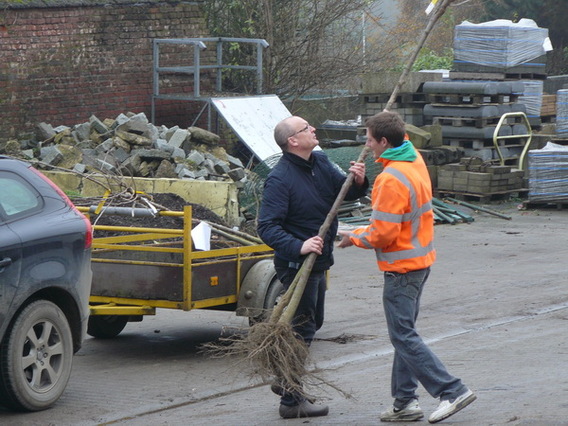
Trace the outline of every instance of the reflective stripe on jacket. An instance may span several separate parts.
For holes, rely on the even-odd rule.
[[[414,161],[393,161],[381,157],[376,161],[384,163],[385,168],[376,178],[372,192],[372,213],[369,226],[356,229],[351,233],[350,238],[354,245],[364,248],[375,248],[379,270],[403,273],[428,267],[434,263],[436,255],[433,245],[434,221],[432,206],[432,191],[430,178],[423,158],[419,154]]]

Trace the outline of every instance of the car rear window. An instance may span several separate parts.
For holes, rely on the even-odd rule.
[[[8,172],[0,172],[0,206],[7,219],[11,219],[17,217],[25,215],[41,208],[41,198],[37,191],[16,174]]]

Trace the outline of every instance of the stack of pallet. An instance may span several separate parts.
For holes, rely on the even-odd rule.
[[[426,102],[425,95],[422,91],[422,87],[425,82],[432,81],[442,81],[443,74],[435,72],[411,72],[399,91],[394,103],[389,109],[398,113],[406,123],[419,127],[424,125],[423,112],[423,108]],[[383,111],[400,77],[399,73],[386,71],[378,73],[368,73],[363,75],[362,86],[360,97],[362,106],[361,115],[363,124],[366,118]]]
[[[442,128],[443,144],[463,148],[466,157],[477,157],[484,161],[497,162],[503,157],[506,165],[517,161],[528,138],[521,136],[527,134],[528,128],[519,117],[513,117],[502,122],[498,129],[500,118],[506,113],[525,112],[525,106],[517,103],[519,90],[523,87],[521,83],[513,81],[494,82],[490,81],[445,81],[424,83],[423,90],[428,96],[430,103],[424,106],[424,115],[426,123],[439,124]],[[497,147],[493,138],[497,136]]]

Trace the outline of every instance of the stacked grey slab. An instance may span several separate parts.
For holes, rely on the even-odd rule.
[[[563,139],[568,139],[568,89],[562,89],[557,91],[556,112],[556,132],[559,137]]]
[[[499,157],[493,142],[494,135],[497,130],[497,125],[502,115],[511,112],[521,112],[526,113],[526,106],[517,102],[519,93],[524,89],[523,83],[518,81],[449,81],[424,83],[423,90],[429,97],[430,103],[425,105],[424,110],[425,123],[440,124],[442,129],[443,144],[463,148],[465,156],[478,157],[485,161],[497,161]],[[526,135],[529,130],[524,123],[513,120],[508,120],[500,126],[498,136]],[[506,159],[514,160],[521,154],[524,138],[510,138],[511,143],[503,144],[500,148],[501,152]]]
[[[568,147],[550,142],[548,142],[544,148],[528,151],[528,181],[529,189],[528,198],[530,202],[539,203],[553,203],[568,202]]]
[[[466,21],[455,27],[454,36],[454,70],[464,72],[501,72],[513,74],[522,74],[545,75],[546,69],[546,57],[545,42],[548,38],[548,29],[538,27],[533,20],[523,19],[516,23],[505,20],[498,20],[475,24]]]

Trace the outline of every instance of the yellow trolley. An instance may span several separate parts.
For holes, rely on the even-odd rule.
[[[159,215],[180,216],[183,220],[183,227],[177,229],[106,226],[93,224],[95,238],[92,247],[92,263],[93,277],[90,301],[89,335],[100,338],[111,338],[117,336],[129,321],[141,321],[144,315],[155,315],[157,308],[184,310],[207,309],[235,311],[236,315],[249,317],[250,323],[264,319],[284,290],[277,277],[273,265],[273,250],[264,244],[252,242],[235,246],[201,251],[194,249],[191,236],[192,222],[192,206],[186,206],[183,212],[158,212]],[[146,210],[125,208],[129,215],[157,214]],[[83,207],[82,211],[90,218],[101,208]],[[107,236],[97,237],[100,230]],[[103,214],[110,214],[103,208]]]

